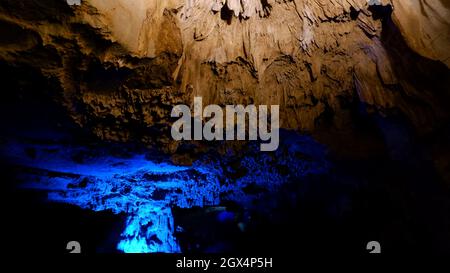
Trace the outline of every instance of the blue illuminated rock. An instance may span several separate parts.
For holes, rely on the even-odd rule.
[[[328,167],[324,157],[324,152],[321,146],[305,137],[291,139],[286,136],[284,145],[275,153],[260,153],[256,142],[245,155],[238,158],[242,174],[233,175],[232,161],[236,160],[236,156],[224,156],[220,160],[198,161],[191,167],[183,167],[162,163],[153,163],[143,154],[136,154],[128,158],[115,157],[96,150],[90,150],[93,156],[81,161],[72,160],[74,155],[87,148],[61,145],[34,145],[12,142],[3,147],[2,154],[7,155],[10,161],[29,170],[22,172],[18,178],[23,181],[22,188],[46,190],[50,201],[70,204],[94,211],[111,211],[116,214],[127,214],[126,226],[117,245],[118,249],[126,253],[176,253],[181,251],[175,235],[175,228],[172,208],[208,207],[221,205],[222,200],[230,200],[246,208],[252,208],[255,199],[261,199],[264,194],[276,192],[279,187],[294,177],[298,177],[326,172]],[[36,151],[31,158],[26,151],[32,148]],[[252,187],[263,190],[260,192],[247,190]],[[267,202],[266,206],[270,209],[271,203]],[[302,153],[301,159],[297,156]]]

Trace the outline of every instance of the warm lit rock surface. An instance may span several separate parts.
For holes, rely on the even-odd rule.
[[[393,18],[410,47],[422,55],[431,59],[442,61],[450,68],[450,2],[444,0],[436,1],[427,1],[417,0],[409,1],[393,0],[394,7]]]
[[[66,1],[56,1],[2,1],[0,8],[0,60],[19,66],[36,67],[55,86],[55,99],[63,103],[74,120],[80,125],[88,128],[101,138],[124,141],[135,139],[148,143],[154,142],[151,132],[158,132],[158,142],[170,151],[174,150],[167,135],[171,106],[180,103],[191,103],[193,96],[202,96],[204,103],[231,104],[281,104],[281,127],[311,131],[324,124],[339,128],[347,125],[350,119],[348,105],[354,103],[364,105],[368,111],[384,114],[400,113],[408,118],[417,128],[425,129],[448,119],[449,69],[443,64],[449,65],[449,5],[443,1],[357,0],[342,1],[332,0],[209,0],[109,0],[84,0],[81,5],[68,5]],[[388,4],[393,8],[391,23]]]

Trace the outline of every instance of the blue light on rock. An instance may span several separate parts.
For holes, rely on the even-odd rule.
[[[328,168],[324,148],[305,136],[291,139],[287,137],[283,146],[276,152],[281,154],[260,153],[256,147],[253,153],[249,152],[240,161],[241,167],[245,169],[245,173],[235,177],[228,175],[233,172],[227,165],[232,158],[223,157],[219,160],[199,161],[191,167],[182,167],[164,163],[155,163],[142,154],[136,154],[127,158],[116,157],[109,154],[79,146],[27,144],[11,141],[2,147],[1,153],[13,163],[30,169],[21,173],[17,177],[23,182],[23,187],[48,191],[49,201],[66,203],[95,211],[109,210],[116,214],[127,214],[126,226],[117,245],[117,249],[126,253],[175,253],[182,252],[175,236],[175,230],[183,228],[175,227],[172,211],[173,207],[184,208],[218,206],[226,199],[240,204],[245,208],[252,207],[255,199],[260,199],[264,193],[248,193],[244,190],[250,186],[260,188],[269,193],[276,191],[282,184],[297,177],[326,172]],[[219,221],[228,221],[234,217],[233,213],[224,211],[218,214]],[[79,162],[73,161],[73,155],[82,152],[91,154]],[[25,151],[31,148],[35,150],[35,157],[29,157]],[[287,173],[280,171],[280,165],[287,169]],[[270,208],[270,197],[266,204]],[[298,153],[304,155],[299,159]]]
[[[126,253],[176,253],[180,252],[180,249],[173,234],[174,234],[174,226],[172,213],[170,208],[166,207],[158,207],[158,205],[152,204],[148,204],[138,208],[136,213],[128,217],[127,222],[127,226],[125,230],[122,234],[123,239],[118,243],[118,249]],[[143,231],[143,227],[148,227],[145,229]]]
[[[217,216],[218,220],[221,222],[233,221],[235,217],[235,214],[233,212],[224,211],[220,212]]]

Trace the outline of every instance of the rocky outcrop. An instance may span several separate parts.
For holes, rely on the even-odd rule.
[[[0,60],[15,66],[30,66],[38,68],[42,76],[55,83],[54,98],[66,107],[69,114],[80,126],[88,128],[100,138],[119,141],[136,140],[151,144],[157,140],[168,152],[176,150],[177,144],[171,142],[168,132],[171,107],[179,103],[191,104],[194,96],[202,96],[204,104],[279,104],[281,111],[281,126],[285,128],[313,131],[319,126],[345,127],[350,122],[349,105],[364,105],[368,111],[387,115],[398,113],[405,116],[418,128],[425,130],[448,120],[449,70],[448,48],[449,30],[448,14],[450,7],[442,1],[381,1],[351,0],[347,1],[291,0],[116,0],[112,1],[86,0],[80,5],[69,5],[64,1],[3,1],[0,8],[1,51]]]
[[[431,59],[441,61],[450,67],[450,55],[449,51],[450,39],[450,3],[447,1],[423,1],[419,0],[409,1],[404,1],[396,0],[392,2],[394,7],[393,19],[410,47],[421,55]]]

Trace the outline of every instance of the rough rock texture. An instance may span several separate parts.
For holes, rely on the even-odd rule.
[[[350,121],[349,104],[365,105],[366,111],[384,114],[400,113],[422,131],[448,121],[449,83],[449,5],[443,0],[432,1],[370,0],[240,0],[86,0],[80,5],[68,5],[66,1],[21,1],[3,0],[0,6],[0,60],[14,67],[29,66],[37,69],[42,76],[52,83],[55,100],[64,106],[74,121],[90,130],[103,139],[124,141],[137,140],[147,143],[159,142],[168,152],[176,150],[177,144],[171,142],[168,132],[171,107],[179,103],[190,104],[194,96],[202,96],[205,104],[280,104],[282,127],[312,131],[325,124],[337,128],[346,127]]]
[[[442,61],[450,68],[450,54],[449,50],[450,40],[450,2],[446,1],[420,1],[422,0],[406,1],[397,0],[393,1],[394,8],[393,18],[410,47],[422,55],[431,59]]]
[[[310,138],[293,135],[284,138],[284,142],[274,157],[266,153],[260,153],[255,144],[239,159],[227,157],[208,156],[189,167],[173,166],[160,158],[139,152],[128,151],[122,146],[123,154],[111,153],[111,146],[103,147],[99,145],[92,147],[65,144],[37,145],[8,140],[0,148],[0,154],[13,164],[22,166],[18,180],[21,188],[38,190],[48,192],[48,199],[54,202],[70,204],[98,212],[103,211],[126,215],[127,219],[116,248],[126,253],[176,253],[182,251],[176,233],[182,233],[183,229],[175,226],[173,209],[202,208],[223,211],[227,208],[221,205],[231,202],[248,210],[262,210],[266,216],[278,206],[276,200],[279,193],[294,178],[307,185],[306,177],[324,175],[330,170],[324,147]],[[253,217],[248,217],[241,225],[247,225]]]

